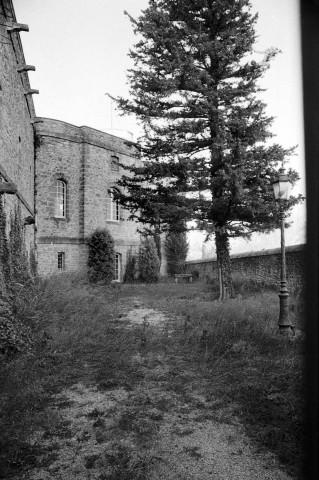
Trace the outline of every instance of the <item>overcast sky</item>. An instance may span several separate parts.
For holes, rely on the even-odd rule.
[[[21,35],[27,65],[35,65],[37,71],[29,73],[31,87],[40,90],[40,94],[33,96],[37,115],[61,120],[77,125],[85,125],[102,130],[113,129],[132,131],[136,140],[139,130],[133,117],[119,117],[111,106],[111,100],[104,94],[127,96],[126,71],[131,65],[127,53],[136,40],[128,17],[123,14],[125,9],[135,18],[147,7],[148,0],[13,0],[18,23],[28,23],[30,31]],[[297,156],[291,159],[291,166],[298,171],[302,179],[295,188],[295,192],[305,194],[304,153],[302,108],[301,51],[299,16],[299,0],[252,0],[253,10],[259,14],[257,26],[258,39],[255,50],[262,51],[270,47],[277,47],[282,51],[273,62],[262,82],[262,86],[268,90],[262,94],[267,106],[267,114],[276,117],[272,129],[276,136],[275,141],[286,147],[298,145]],[[295,224],[287,233],[287,244],[300,243],[304,226],[305,206],[297,207],[294,214]],[[268,238],[273,239],[269,248],[277,246],[278,232]]]

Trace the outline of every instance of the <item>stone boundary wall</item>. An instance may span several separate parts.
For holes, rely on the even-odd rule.
[[[278,249],[264,250],[256,252],[249,252],[235,255],[231,255],[232,272],[234,276],[244,276],[257,281],[264,281],[268,283],[280,284],[281,257],[281,251],[279,247]],[[286,254],[287,276],[288,288],[303,288],[305,281],[305,274],[304,270],[305,260],[305,245],[300,245],[290,246],[286,247]],[[185,273],[198,273],[200,280],[209,281],[218,279],[217,259],[215,257],[201,260],[186,261]]]

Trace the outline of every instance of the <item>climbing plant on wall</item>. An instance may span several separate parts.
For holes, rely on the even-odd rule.
[[[9,255],[8,242],[6,232],[6,215],[3,207],[2,196],[0,196],[0,260],[1,280],[9,277],[10,273],[9,260]]]
[[[16,289],[17,283],[22,284],[30,279],[30,271],[27,252],[25,247],[24,236],[24,226],[22,221],[20,207],[16,206],[10,218],[10,232],[8,237],[7,232],[7,217],[3,207],[2,199],[0,195],[0,302],[1,311],[0,316],[0,353],[4,358],[9,359],[18,354],[29,350],[32,345],[32,338],[30,326],[21,321],[16,318],[14,313],[15,307]]]
[[[24,236],[24,226],[22,221],[20,205],[16,206],[10,218],[10,227],[9,240],[8,244],[9,248],[10,276],[13,281],[20,283],[24,283],[30,279],[30,271],[29,267],[28,256],[25,245]]]

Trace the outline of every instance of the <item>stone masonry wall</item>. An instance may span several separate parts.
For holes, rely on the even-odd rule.
[[[85,268],[87,260],[86,238],[97,228],[107,228],[115,240],[115,249],[122,257],[122,274],[124,271],[128,249],[136,250],[140,242],[140,236],[137,232],[137,224],[127,219],[128,213],[122,209],[119,221],[108,221],[107,216],[107,198],[109,189],[117,186],[116,182],[123,172],[121,166],[117,172],[111,168],[111,157],[117,156],[119,163],[127,164],[138,161],[135,155],[135,149],[122,139],[88,127],[78,127],[52,119],[38,118],[35,125],[36,135],[36,191],[38,238],[38,255],[39,273],[43,275],[58,273],[57,254],[64,251],[66,271],[76,271]],[[66,218],[56,218],[54,209],[56,196],[55,183],[57,179],[63,179],[67,184],[67,207]]]
[[[280,280],[281,256],[280,249],[274,249],[235,255],[231,255],[231,262],[233,275],[245,276],[257,281],[265,281],[268,283],[272,283],[279,286]],[[287,282],[290,287],[303,288],[305,281],[304,267],[305,263],[305,252],[304,245],[286,247]],[[210,259],[190,261],[186,262],[186,271],[189,273],[198,271],[199,279],[209,281],[213,279],[218,280],[218,274],[217,261],[214,257]]]
[[[31,89],[27,72],[18,72],[18,67],[25,65],[25,61],[20,36],[18,32],[8,32],[7,27],[17,21],[11,0],[0,0],[0,183],[14,183],[17,188],[16,194],[11,195],[5,193],[1,195],[8,221],[15,205],[20,206],[23,219],[34,216],[34,137],[32,122],[35,116],[32,95],[27,93]],[[34,225],[25,225],[25,242],[28,250],[34,246]],[[19,23],[23,23],[23,19],[19,19]]]

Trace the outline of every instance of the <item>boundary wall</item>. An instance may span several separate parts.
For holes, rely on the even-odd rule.
[[[231,259],[232,271],[234,275],[245,276],[257,281],[264,281],[276,285],[280,285],[281,259],[281,251],[279,247],[278,249],[264,250],[256,252],[249,252],[235,255],[231,255]],[[304,244],[292,246],[286,247],[286,254],[287,276],[288,288],[294,288],[303,289],[305,282],[305,273],[304,269],[306,249]],[[218,280],[218,274],[217,257],[207,259],[187,261],[185,268],[186,273],[191,273],[203,281]]]

